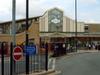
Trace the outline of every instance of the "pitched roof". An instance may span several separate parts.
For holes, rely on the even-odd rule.
[[[0,25],[10,23],[12,23],[12,21],[8,21],[4,22],[1,22]],[[17,21],[15,22],[19,22],[27,20],[24,18],[22,19],[15,20]],[[30,17],[29,20],[41,17],[42,16],[37,16],[35,17]]]

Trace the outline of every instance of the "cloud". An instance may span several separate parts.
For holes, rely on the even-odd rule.
[[[90,4],[94,4],[98,2],[97,0],[78,0],[79,2],[84,3]]]
[[[56,7],[60,8],[61,9],[65,9],[65,6],[68,10],[69,9],[72,2],[68,0],[69,1],[63,0],[65,1],[59,0],[60,1],[56,0],[29,0],[29,11],[30,17],[43,15],[45,11],[51,8]],[[8,18],[9,16],[10,21],[12,17],[11,18],[12,12],[12,0],[6,0],[8,1],[3,0],[1,1],[0,2],[1,3],[4,5],[0,5],[1,6],[0,9],[1,11],[0,12],[3,11],[1,12],[5,12],[7,13],[0,13],[0,14],[2,14],[3,19],[4,17],[6,16],[4,16],[5,14]],[[26,0],[16,0],[16,16],[17,14],[16,18],[24,18],[25,17],[26,9]],[[7,18],[4,19],[1,20],[6,20],[9,18],[5,19]]]
[[[91,12],[92,11],[88,12],[90,11],[84,12],[86,11],[78,13],[78,20],[80,21],[94,23],[92,22],[96,23],[100,23],[100,17],[99,19],[100,15],[99,17],[100,13],[98,12],[93,11]],[[100,11],[99,9],[98,11]]]
[[[30,10],[29,12],[31,13],[29,13],[31,17],[34,16],[38,16],[43,15],[45,11],[51,8],[56,7],[63,9],[64,9],[65,6],[63,6],[67,4],[66,8],[67,7],[69,7],[67,6],[71,4],[71,1],[66,1],[58,0],[60,1],[56,0],[37,0],[33,1],[35,0],[30,0],[29,2],[29,6]],[[18,0],[17,7],[17,14],[21,16],[25,17],[25,2],[22,1],[24,0]],[[23,5],[22,6],[22,4],[23,4]]]
[[[43,15],[45,11],[54,7],[57,7],[63,10],[64,10],[65,15],[69,17],[74,19],[75,14],[74,3],[75,5],[74,1],[76,0],[29,0],[29,11],[30,17],[39,16]],[[91,20],[95,21],[99,20],[100,14],[96,12],[100,12],[100,8],[99,10],[100,5],[98,1],[100,0],[77,0],[78,2],[78,20],[83,21],[89,21]],[[0,0],[0,21],[3,20],[1,21],[11,20],[12,18],[12,0]],[[16,16],[17,14],[16,18],[18,19],[21,18],[25,18],[26,10],[26,0],[16,0]],[[98,7],[97,5],[98,2]]]

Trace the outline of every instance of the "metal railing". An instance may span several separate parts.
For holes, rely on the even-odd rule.
[[[4,43],[2,43],[0,47],[2,51],[0,59],[0,75],[16,75],[25,74],[26,72],[25,68],[26,66],[26,58],[25,54],[23,54],[23,58],[19,61],[14,61],[13,56],[13,48],[14,48],[11,42],[10,46],[10,50],[8,51],[10,51],[10,55],[8,57],[4,56]],[[46,57],[46,54],[35,54],[37,55],[33,55],[29,56],[29,73],[41,72],[46,70],[47,72],[48,68],[48,63],[47,65],[48,61],[47,63],[48,60],[45,60],[48,58],[45,58],[49,56],[47,55]]]

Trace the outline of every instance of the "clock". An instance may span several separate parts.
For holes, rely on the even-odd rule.
[[[59,23],[60,23],[60,19],[55,18],[51,20],[51,22],[56,24]]]
[[[49,31],[62,31],[63,19],[63,12],[58,9],[52,9],[54,10],[50,10],[48,13],[48,27],[49,25],[48,29],[49,27]]]

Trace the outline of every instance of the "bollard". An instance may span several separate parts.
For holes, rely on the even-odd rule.
[[[11,43],[10,46],[10,75],[13,75],[13,43]]]
[[[2,43],[1,46],[1,71],[2,69],[1,73],[2,71],[2,75],[4,75],[4,43]]]
[[[46,50],[45,51],[45,70],[48,71],[48,44],[46,42],[45,46]]]

